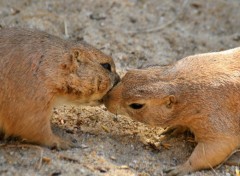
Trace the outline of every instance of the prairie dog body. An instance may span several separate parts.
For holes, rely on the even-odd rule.
[[[73,145],[70,141],[65,141],[56,136],[52,133],[49,120],[52,108],[57,104],[61,103],[60,99],[66,102],[71,102],[78,105],[85,104],[98,104],[104,95],[112,88],[115,83],[119,81],[119,77],[116,72],[114,63],[111,57],[108,56],[88,44],[65,40],[59,38],[55,36],[39,31],[27,29],[10,28],[0,29],[0,127],[6,136],[19,136],[26,139],[27,141],[51,147],[57,147],[61,149],[65,149]]]
[[[183,175],[197,170],[210,168],[220,164],[236,149],[240,146],[240,47],[226,51],[202,54],[187,57],[179,61],[172,65],[163,67],[155,67],[139,70],[133,70],[128,72],[117,86],[112,89],[108,95],[104,98],[104,102],[109,111],[113,113],[127,115],[134,119],[151,125],[171,128],[182,127],[190,129],[195,134],[195,139],[198,143],[189,159],[182,165],[170,170],[169,175]]]

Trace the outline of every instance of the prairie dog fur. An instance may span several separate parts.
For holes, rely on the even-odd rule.
[[[113,59],[91,46],[82,42],[76,42],[62,39],[44,32],[29,29],[15,28],[6,28],[0,30],[0,127],[6,136],[19,136],[30,142],[50,147],[56,147],[60,149],[67,149],[74,144],[70,141],[63,140],[53,134],[50,125],[50,119],[52,108],[56,105],[62,102],[70,102],[77,105],[86,104],[99,104],[103,96],[119,81],[119,77],[116,71]]]
[[[104,99],[104,103],[110,112],[129,116],[141,122],[156,126],[175,128],[176,127],[182,127],[190,129],[195,134],[195,139],[198,143],[189,159],[182,165],[169,170],[169,175],[184,175],[191,172],[216,166],[223,162],[232,152],[240,146],[240,48],[236,48],[230,50],[219,52],[200,54],[186,57],[172,65],[163,67],[158,66],[139,70],[134,70],[127,72],[120,83],[110,91],[110,92]]]

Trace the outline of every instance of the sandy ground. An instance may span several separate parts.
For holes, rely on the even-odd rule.
[[[201,0],[196,1],[186,0],[90,0],[56,0],[52,1],[34,0],[0,0],[0,27],[11,26],[20,26],[40,29],[61,37],[77,40],[84,40],[112,56],[116,63],[119,72],[124,73],[129,69],[153,65],[165,65],[176,61],[186,56],[199,53],[223,50],[239,46],[240,38],[240,0],[211,0],[207,1]],[[133,122],[129,118],[108,113],[104,107],[77,107],[63,106],[53,110],[52,122],[54,131],[65,138],[75,138],[81,147],[65,151],[56,151],[36,146],[22,145],[14,145],[20,143],[12,141],[5,145],[6,141],[1,141],[0,156],[0,175],[50,175],[54,176],[63,175],[102,176],[156,176],[163,175],[163,169],[183,163],[190,155],[195,145],[193,138],[186,136],[180,136],[163,142],[161,134],[162,129],[149,127],[137,122]],[[235,175],[236,166],[221,165],[223,166],[210,170],[193,173],[194,176],[203,175]]]

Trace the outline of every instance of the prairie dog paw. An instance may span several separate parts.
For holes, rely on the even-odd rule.
[[[162,171],[165,173],[166,173],[167,176],[183,176],[189,173],[190,173],[187,168],[186,170],[185,168],[181,166],[176,166],[178,167],[171,167]]]
[[[66,150],[72,148],[77,148],[79,147],[77,141],[75,140],[70,141],[72,140],[64,140],[59,138],[57,141],[53,142],[53,145],[52,143],[51,149],[64,150]]]
[[[176,137],[178,135],[182,134],[190,129],[186,128],[188,127],[180,126],[174,126],[176,127],[172,127],[168,128],[161,133],[161,135],[168,135],[170,137]]]

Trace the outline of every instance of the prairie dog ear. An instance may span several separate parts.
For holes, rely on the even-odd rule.
[[[75,49],[73,50],[72,50],[69,52],[64,54],[65,62],[61,64],[61,66],[62,68],[71,72],[71,71],[75,70],[78,64],[76,63],[80,63],[80,51]]]
[[[173,95],[169,95],[166,99],[166,103],[165,104],[167,108],[172,108],[173,104],[175,104],[177,101],[175,96]]]
[[[80,50],[74,49],[72,49],[71,53],[70,53],[72,61],[77,60],[75,61],[80,62],[81,61],[80,56]]]

